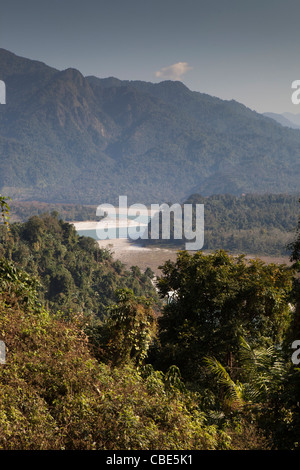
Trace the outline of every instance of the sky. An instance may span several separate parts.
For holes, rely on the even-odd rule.
[[[300,4],[299,0],[152,0],[28,0],[2,0],[0,7],[0,47],[26,58],[41,61],[60,70],[70,67],[78,69],[84,76],[93,75],[102,78],[114,76],[120,79],[133,80],[143,80],[156,83],[168,79],[181,81],[190,89],[228,100],[233,99],[258,112],[285,112],[300,113],[300,105],[292,103],[292,82],[300,79]]]

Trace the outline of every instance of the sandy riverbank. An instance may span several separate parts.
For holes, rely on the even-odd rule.
[[[159,266],[164,264],[168,260],[175,261],[177,256],[177,250],[170,249],[141,247],[128,239],[117,239],[113,240],[102,240],[97,242],[101,248],[106,248],[110,250],[114,259],[119,260],[128,267],[137,266],[143,271],[148,267],[150,267],[156,276],[161,274]]]
[[[128,267],[137,266],[143,271],[148,267],[152,269],[156,276],[161,274],[159,267],[169,260],[176,261],[178,250],[170,248],[148,247],[143,247],[129,239],[123,238],[117,238],[119,239],[96,240],[100,247],[109,249],[111,252],[114,259],[119,260]],[[247,255],[246,258],[259,258],[266,263],[290,264],[289,259],[281,256],[275,257],[269,256]],[[73,222],[73,224],[77,230],[81,231],[90,230],[96,230],[98,222],[96,221],[86,221],[84,222]],[[126,226],[129,222],[124,220]]]
[[[162,273],[158,267],[164,264],[168,260],[176,261],[177,251],[176,249],[153,248],[151,247],[143,247],[128,238],[119,238],[115,239],[96,240],[101,248],[105,248],[110,250],[114,259],[119,260],[128,267],[137,266],[143,271],[149,266],[157,276]],[[99,223],[98,221],[84,221],[80,222],[72,222],[72,223],[77,231],[83,231],[96,230]],[[143,225],[131,220],[125,218],[118,220],[118,227],[132,227],[140,225]],[[105,220],[107,223],[106,228],[112,228],[116,226],[116,221],[107,217]]]

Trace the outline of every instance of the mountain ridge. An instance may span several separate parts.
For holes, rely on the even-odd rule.
[[[60,71],[41,62],[19,57],[0,48],[0,78],[6,82],[8,104],[0,106],[0,192],[15,199],[51,202],[78,202],[86,204],[117,203],[119,195],[126,194],[130,202],[151,203],[182,200],[194,192],[204,195],[227,193],[235,194],[275,192],[299,193],[300,155],[300,131],[283,127],[272,119],[262,115],[233,100],[226,101],[203,93],[191,91],[180,81],[151,82],[120,80],[114,77],[102,78],[91,76],[84,77],[78,69],[70,68]]]
[[[300,124],[296,124],[298,123],[292,121],[290,117],[290,113],[281,113],[283,114],[277,113],[267,112],[262,114],[273,119],[282,125],[282,126],[287,127],[294,129],[300,129]]]

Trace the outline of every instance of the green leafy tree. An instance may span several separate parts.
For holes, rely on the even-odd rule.
[[[0,213],[3,221],[6,226],[8,223],[9,218],[10,208],[7,203],[8,202],[6,201],[11,199],[9,197],[5,197],[0,194]]]
[[[300,272],[300,216],[298,220],[298,225],[296,231],[296,235],[294,240],[289,246],[289,247],[291,251],[291,257],[290,255],[291,261],[295,262]],[[300,200],[299,198],[299,202],[300,204]]]
[[[300,443],[299,439],[300,431],[300,411],[299,406],[300,384],[300,370],[299,365],[291,362],[291,357],[294,350],[291,347],[295,341],[300,341],[300,280],[299,276],[300,272],[300,216],[299,218],[294,241],[289,246],[291,254],[290,258],[296,271],[296,275],[294,279],[293,292],[293,299],[295,306],[289,330],[286,336],[285,345],[286,357],[288,358],[290,366],[287,378],[287,384],[282,395],[282,400],[290,411],[290,419],[282,423],[282,427],[277,430],[276,437],[279,445],[293,449],[300,449]]]
[[[203,415],[198,411],[196,400],[180,392],[175,372],[171,373],[167,380],[173,393],[166,393],[163,377],[158,373],[144,378],[138,370],[130,364],[111,368],[108,364],[100,363],[91,353],[90,343],[84,331],[84,317],[78,314],[66,319],[63,315],[49,311],[37,304],[26,305],[27,289],[19,290],[20,271],[16,275],[10,268],[0,272],[0,278],[11,283],[10,292],[0,284],[0,339],[5,341],[7,352],[5,366],[0,366],[0,450],[129,450],[172,450],[189,449],[194,450],[215,449],[228,447],[228,438],[214,427],[206,425]],[[127,307],[130,300],[125,295],[124,302]],[[18,300],[15,294],[18,289]]]
[[[222,397],[223,403],[227,408],[234,409],[240,409],[249,405],[253,405],[266,406],[268,398],[276,393],[284,384],[286,377],[286,363],[280,352],[273,346],[266,348],[262,347],[257,349],[253,348],[244,338],[240,338],[240,358],[239,379],[232,379],[226,367],[219,362],[216,358],[212,357],[205,358],[205,362],[210,370],[216,377],[222,388]]]
[[[193,381],[200,379],[203,372],[202,365],[203,356],[212,355],[232,369],[239,356],[239,338],[243,336],[257,346],[280,343],[288,327],[290,320],[289,300],[292,287],[293,271],[286,266],[272,264],[266,265],[260,260],[246,260],[244,256],[234,257],[221,250],[208,255],[198,252],[194,255],[184,251],[179,253],[176,262],[167,262],[162,268],[163,274],[158,283],[161,296],[168,299],[159,320],[159,346],[156,352],[157,363],[164,368],[176,363],[180,369],[184,378]]]
[[[151,281],[150,272],[144,273],[136,269],[128,271],[122,263],[115,261],[108,250],[100,249],[96,240],[88,237],[79,237],[73,225],[58,219],[56,213],[31,217],[26,223],[11,223],[9,234],[5,228],[0,226],[0,255],[12,261],[31,275],[39,279],[41,286],[39,290],[40,301],[53,310],[63,310],[66,314],[71,310],[77,312],[85,312],[86,316],[95,316],[103,318],[106,313],[106,307],[116,301],[115,290],[122,288],[128,288],[133,290],[135,295],[144,295],[158,297]]]
[[[296,305],[291,329],[291,333],[295,339],[300,339],[300,286],[299,275],[294,278],[294,297]],[[291,252],[290,259],[296,271],[300,274],[300,218],[299,216],[298,225],[296,230],[295,239],[289,246]]]
[[[118,365],[132,362],[137,365],[141,365],[146,357],[150,346],[156,334],[156,317],[151,305],[151,300],[140,296],[135,296],[132,290],[128,289],[122,289],[117,291],[118,303],[108,308],[109,314],[107,319],[101,329],[101,333],[104,343],[105,356],[111,361],[113,365]]]
[[[282,448],[292,449],[296,440],[291,431],[291,424],[293,415],[286,399],[290,374],[290,369],[281,350],[273,346],[267,347],[254,348],[242,337],[240,343],[240,364],[238,370],[230,373],[225,365],[221,364],[215,357],[206,357],[205,362],[209,371],[215,379],[215,384],[214,388],[216,396],[217,410],[224,414],[225,427],[233,438],[232,442],[241,441],[241,427],[244,428],[242,434],[246,437],[245,429],[251,429],[259,448],[267,443],[268,447],[274,449]]]
[[[34,307],[37,303],[38,295],[37,290],[40,286],[39,280],[29,275],[23,270],[10,261],[2,258],[0,258],[0,292],[7,297],[7,302],[20,303],[25,307]]]

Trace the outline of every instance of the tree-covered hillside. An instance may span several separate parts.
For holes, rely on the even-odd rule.
[[[204,241],[203,250],[216,250],[223,249],[235,253],[243,253],[253,255],[280,255],[287,256],[289,252],[287,246],[294,239],[299,203],[299,195],[276,194],[256,195],[247,194],[239,197],[230,195],[216,195],[208,197],[204,197],[198,194],[193,194],[183,203],[193,205],[193,220],[195,225],[195,204],[204,204]],[[172,223],[170,240],[163,240],[161,236],[161,219],[160,221],[160,239],[151,238],[151,223],[148,230],[148,240],[143,240],[143,244],[147,245],[162,246],[168,245],[182,249],[187,241],[184,236],[180,239],[174,239],[174,227]],[[184,219],[184,211],[182,207],[182,224]]]
[[[191,91],[180,82],[167,81],[156,84],[142,82],[86,77],[74,69],[59,71],[39,62],[19,57],[10,52],[0,49],[1,77],[7,85],[7,104],[0,107],[0,191],[18,199],[54,202],[89,204],[115,203],[120,195],[127,195],[131,203],[159,203],[182,200],[192,193],[206,195],[228,193],[235,194],[261,192],[299,192],[300,152],[300,131],[282,127],[272,119],[259,114],[234,101],[226,101],[201,93]]]
[[[0,340],[5,346],[5,362],[1,355],[0,374],[0,449],[5,450],[213,450],[217,449],[236,450],[299,450],[300,415],[299,410],[299,303],[299,226],[290,249],[292,265],[265,264],[258,259],[250,261],[243,256],[232,256],[221,249],[210,254],[179,252],[176,262],[165,262],[158,284],[162,304],[157,304],[150,281],[151,273],[142,274],[134,268],[129,273],[118,263],[113,263],[108,252],[97,249],[95,241],[77,235],[73,227],[54,215],[46,214],[40,217],[34,216],[25,223],[5,224],[1,228],[0,277]],[[6,198],[0,196],[0,215],[7,216],[9,211]]]
[[[113,261],[110,251],[100,249],[96,241],[90,238],[78,236],[74,227],[60,219],[54,213],[31,217],[27,222],[10,224],[9,233],[4,226],[0,227],[0,255],[20,266],[30,275],[35,276],[40,284],[39,293],[40,301],[55,310],[83,312],[87,315],[92,313],[100,317],[105,314],[105,308],[115,300],[115,289],[130,288],[137,295],[143,294],[154,297],[156,293],[152,283],[152,272],[148,269],[144,274],[135,266],[129,271],[118,261]]]
[[[204,204],[204,250],[224,249],[234,253],[242,253],[263,256],[288,256],[288,245],[294,237],[299,203],[299,195],[277,194],[254,195],[248,194],[240,197],[227,194],[204,197],[197,193],[188,197],[184,203],[191,204]],[[9,202],[11,221],[25,222],[32,216],[54,211],[58,213],[60,218],[65,221],[74,221],[97,220],[96,214],[97,206],[93,205],[43,203],[35,201],[14,201]],[[176,249],[182,249],[185,245],[185,240],[161,240],[151,239],[151,225],[149,230],[149,240],[142,240],[147,245],[164,246],[168,245]]]
[[[12,264],[0,260],[0,339],[6,343],[6,363],[0,365],[0,450],[113,450],[180,449],[187,448],[200,450],[221,448],[227,445],[225,436],[213,426],[206,425],[194,398],[181,392],[170,384],[166,375],[155,373],[144,376],[130,363],[114,368],[96,359],[91,352],[87,335],[84,331],[85,321],[79,314],[65,320],[53,311],[46,310],[37,303],[34,289],[27,275]]]

